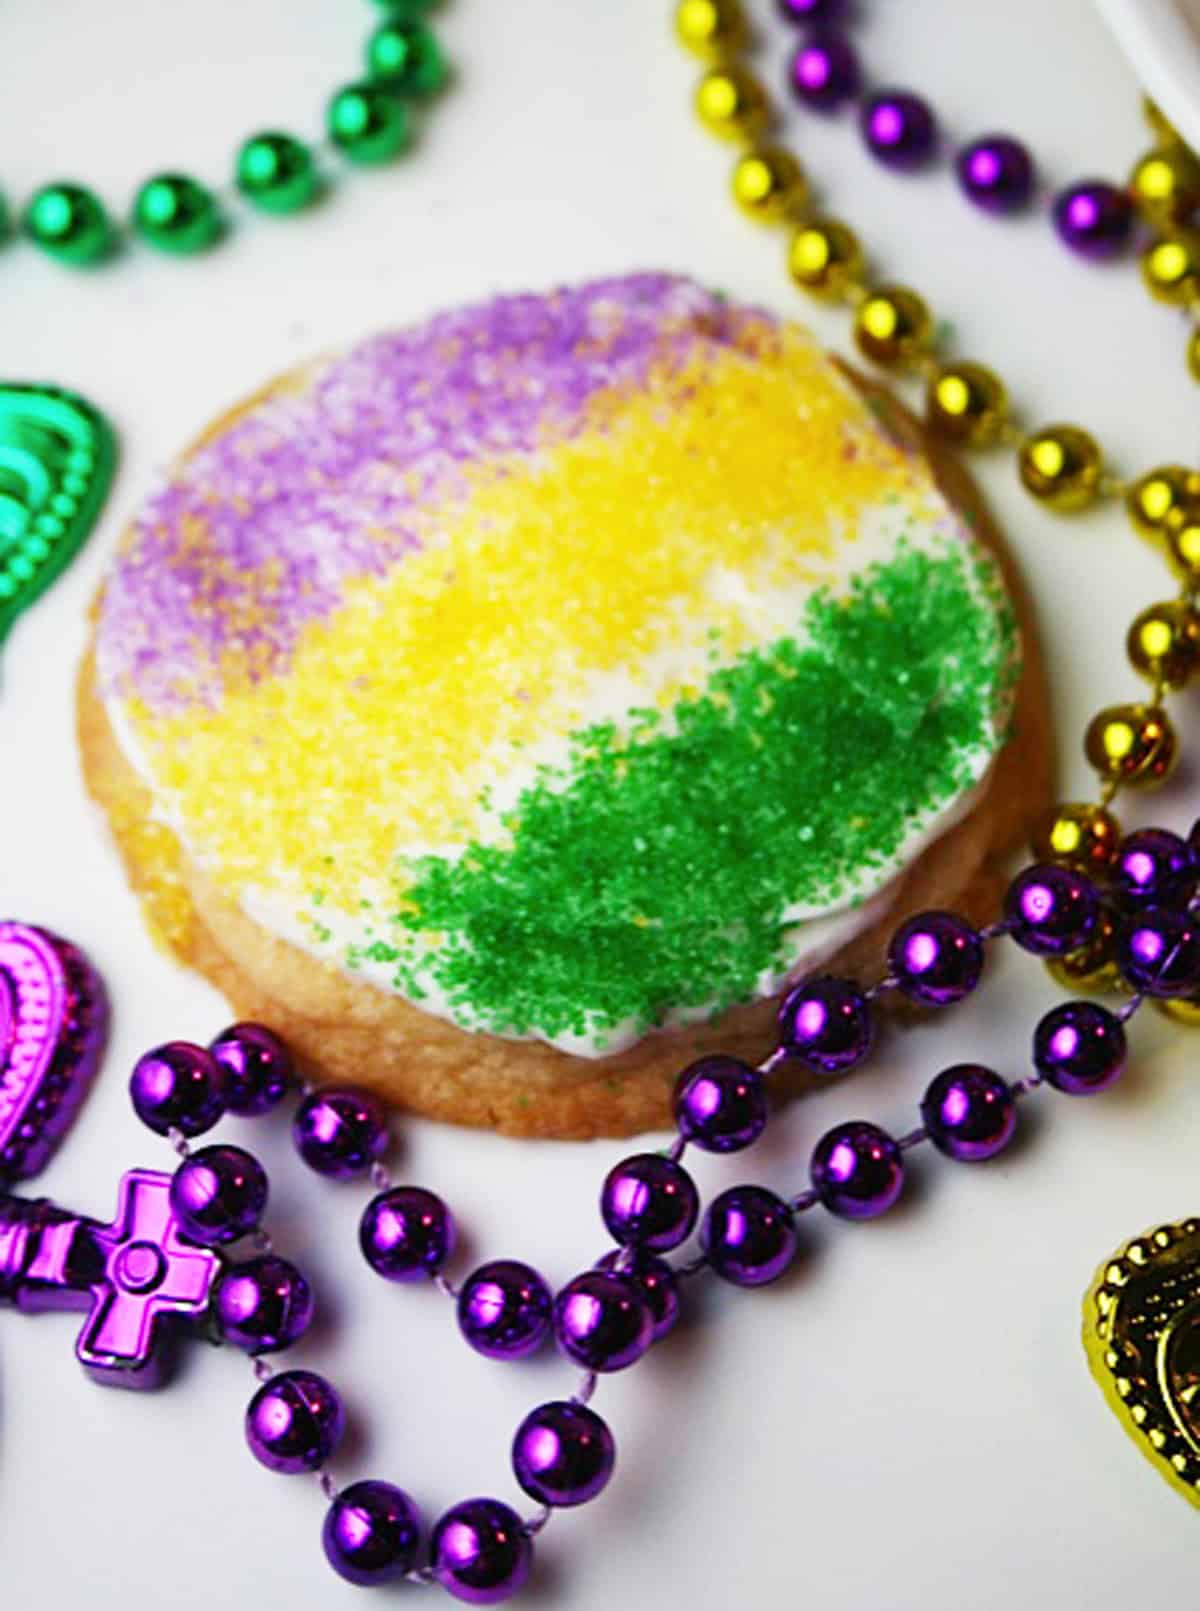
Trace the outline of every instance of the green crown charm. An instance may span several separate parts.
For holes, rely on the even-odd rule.
[[[6,383],[0,386],[0,643],[20,613],[56,578],[78,551],[94,526],[110,484],[116,457],[115,435],[102,415],[87,401],[59,388]]]

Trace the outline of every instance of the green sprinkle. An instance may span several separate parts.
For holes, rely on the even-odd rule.
[[[412,998],[435,986],[458,1018],[498,1032],[599,1035],[629,1021],[648,1028],[673,1008],[722,1007],[754,995],[759,976],[787,965],[789,907],[861,901],[864,875],[883,881],[912,828],[972,784],[995,743],[993,725],[1015,671],[1015,626],[992,570],[959,545],[934,556],[903,543],[894,559],[858,577],[842,597],[819,593],[808,603],[801,632],[713,673],[701,695],[676,707],[673,732],[662,732],[658,712],[634,711],[624,734],[609,722],[575,734],[568,768],[542,770],[504,821],[510,836],[504,844],[473,843],[457,861],[428,856],[400,869],[405,894],[389,928],[394,945],[377,942],[362,954],[396,966],[394,986]]]

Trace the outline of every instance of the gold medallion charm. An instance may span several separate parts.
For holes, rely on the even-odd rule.
[[[1100,1268],[1084,1300],[1083,1340],[1090,1367],[1117,1419],[1164,1478],[1190,1502],[1200,1506],[1200,1220],[1192,1219],[1178,1224],[1161,1226],[1129,1242]]]

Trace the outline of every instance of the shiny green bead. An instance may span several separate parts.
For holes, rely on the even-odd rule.
[[[370,78],[385,81],[388,87],[401,93],[425,96],[435,93],[444,86],[447,76],[447,64],[432,30],[418,22],[392,18],[372,33],[366,49],[366,65]]]
[[[178,173],[163,173],[152,177],[141,187],[134,202],[132,224],[137,233],[149,244],[162,251],[178,255],[190,255],[206,249],[218,239],[222,228],[220,212],[213,194],[194,179]]]
[[[320,179],[310,149],[303,143],[289,134],[267,131],[248,138],[238,153],[235,171],[235,181],[239,191],[248,202],[264,211],[282,215],[295,212],[310,204],[319,193]]]
[[[410,20],[422,17],[435,8],[438,0],[374,0],[375,4],[393,18],[403,20]]]
[[[49,255],[63,262],[78,266],[96,264],[109,254],[113,245],[112,229],[106,210],[97,196],[86,188],[67,182],[58,182],[42,187],[29,202],[23,214],[22,227],[27,237]]]
[[[330,140],[345,158],[358,164],[374,164],[388,160],[407,144],[409,136],[408,116],[404,104],[382,84],[367,82],[352,85],[338,91],[329,103],[327,118]]]

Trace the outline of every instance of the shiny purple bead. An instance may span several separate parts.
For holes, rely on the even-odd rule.
[[[554,1305],[555,1334],[561,1351],[587,1370],[607,1373],[625,1369],[641,1358],[653,1340],[653,1319],[634,1281],[619,1273],[593,1269],[578,1276],[559,1292]]]
[[[1157,998],[1191,995],[1200,988],[1200,919],[1192,914],[1158,906],[1148,906],[1127,919],[1118,931],[1116,959],[1124,978],[1139,992]]]
[[[518,1515],[505,1503],[485,1497],[463,1501],[446,1512],[434,1526],[431,1544],[432,1565],[436,1581],[455,1598],[473,1605],[492,1605],[508,1600],[522,1588],[529,1575],[532,1558],[532,1543]]]
[[[935,910],[919,914],[902,924],[891,939],[888,956],[889,968],[903,994],[925,1006],[942,1007],[958,1002],[973,991],[979,980],[984,960],[983,943],[977,930],[955,913]]]
[[[539,1503],[556,1508],[573,1507],[593,1499],[605,1488],[613,1473],[616,1455],[614,1438],[606,1423],[592,1409],[571,1401],[549,1402],[532,1411],[517,1430],[512,1447],[513,1472],[522,1489]]]
[[[701,1241],[711,1269],[721,1278],[739,1287],[757,1287],[773,1282],[785,1273],[795,1257],[798,1242],[793,1213],[788,1204],[773,1192],[754,1185],[739,1185],[724,1191],[710,1204],[701,1231]]]
[[[822,31],[800,44],[793,55],[789,67],[789,83],[795,97],[808,107],[822,111],[834,109],[857,94],[860,76],[857,54],[843,35]]]
[[[777,0],[778,9],[785,20],[801,25],[823,25],[836,19],[844,9],[844,0]]]
[[[202,1245],[213,1246],[232,1243],[258,1227],[268,1202],[268,1178],[259,1161],[242,1148],[227,1144],[204,1147],[183,1161],[176,1171],[170,1186],[170,1203],[185,1236]]]
[[[981,137],[960,149],[956,161],[957,173],[962,190],[968,199],[983,210],[996,214],[1014,213],[1026,207],[1032,196],[1035,178],[1034,167],[1029,151],[1021,142],[1004,135],[993,134]]]
[[[1083,180],[1065,189],[1056,197],[1053,208],[1054,223],[1060,237],[1066,245],[1078,254],[1095,260],[1105,260],[1119,255],[1129,243],[1133,234],[1136,215],[1132,201],[1125,190],[1101,180]]]
[[[639,1246],[653,1252],[666,1252],[678,1246],[692,1232],[699,1213],[699,1195],[691,1176],[674,1159],[649,1153],[632,1156],[615,1165],[606,1178],[601,1193],[601,1213],[608,1231],[619,1244]]]
[[[1016,1125],[1016,1104],[1012,1090],[998,1074],[982,1065],[960,1064],[948,1068],[935,1077],[927,1089],[921,1104],[922,1121],[933,1144],[945,1155],[958,1161],[982,1161],[999,1153],[1011,1141]]]
[[[811,1183],[826,1208],[839,1217],[854,1220],[867,1220],[881,1215],[893,1206],[901,1192],[904,1175],[903,1157],[896,1141],[880,1127],[865,1121],[852,1121],[838,1126],[826,1133],[814,1150],[810,1166]]]
[[[1098,1003],[1078,1000],[1065,1003],[1044,1015],[1037,1026],[1033,1037],[1033,1062],[1043,1078],[1057,1089],[1070,1095],[1085,1095],[1104,1090],[1118,1078],[1123,1069],[1126,1051],[1126,1039],[1123,1024],[1116,1015]]]
[[[768,1107],[764,1078],[757,1069],[731,1056],[714,1055],[695,1062],[679,1075],[674,1092],[674,1115],[680,1135],[703,1150],[715,1153],[733,1153],[754,1144],[767,1124]]]
[[[511,1260],[496,1260],[478,1267],[466,1280],[458,1296],[457,1311],[460,1330],[472,1348],[489,1358],[508,1360],[525,1357],[542,1346],[550,1330],[553,1305],[552,1295],[542,1277],[527,1264]]]
[[[782,1049],[818,1072],[831,1075],[843,1072],[855,1066],[865,1058],[871,1046],[873,1030],[869,1003],[861,991],[849,981],[832,976],[813,976],[801,981],[785,998],[778,1014],[778,1035]]]
[[[336,1495],[327,1511],[321,1539],[328,1562],[343,1579],[360,1586],[372,1586],[392,1580],[411,1569],[415,1560],[420,1537],[420,1514],[413,1500],[400,1488],[377,1479],[356,1482]]]
[[[1100,902],[1095,886],[1082,874],[1072,869],[1054,864],[1035,864],[1021,871],[1010,885],[1005,898],[1005,919],[1013,938],[1023,949],[1040,956],[1061,956],[1079,948],[1090,936],[1099,918]]]
[[[360,1176],[386,1152],[389,1139],[386,1117],[381,1103],[372,1094],[355,1087],[325,1087],[308,1095],[297,1110],[293,1123],[293,1139],[300,1156],[317,1173],[332,1179],[347,1180]]]
[[[369,1202],[360,1221],[359,1239],[362,1252],[372,1269],[387,1279],[399,1282],[423,1281],[440,1270],[453,1252],[456,1239],[455,1223],[445,1203],[433,1193],[418,1187],[398,1186],[384,1191]]]
[[[315,1472],[332,1456],[342,1437],[345,1424],[344,1410],[339,1395],[325,1378],[308,1370],[291,1370],[270,1378],[252,1398],[245,1417],[245,1436],[252,1454],[267,1468],[282,1475]]]
[[[1109,874],[1114,894],[1124,905],[1177,904],[1179,895],[1189,895],[1193,887],[1195,870],[1189,845],[1182,837],[1165,829],[1151,828],[1128,833],[1120,842],[1115,863]]]
[[[860,128],[869,150],[882,164],[893,168],[911,170],[925,165],[934,155],[938,136],[936,121],[930,105],[919,96],[901,90],[880,90],[869,95],[863,103],[860,114]]]
[[[276,1351],[294,1343],[306,1332],[313,1316],[313,1297],[308,1281],[294,1265],[272,1253],[227,1267],[215,1291],[213,1313],[222,1339],[252,1353]]]
[[[670,1264],[653,1254],[636,1250],[616,1249],[598,1259],[595,1268],[608,1271],[616,1270],[620,1261],[620,1273],[633,1282],[651,1315],[654,1342],[660,1341],[672,1331],[679,1318],[680,1302],[678,1279]]]
[[[130,1095],[137,1117],[155,1133],[166,1136],[173,1128],[189,1138],[197,1136],[214,1127],[226,1110],[226,1073],[208,1051],[196,1044],[175,1040],[144,1054],[135,1066],[130,1079]]]
[[[295,1077],[294,1067],[290,1053],[280,1038],[267,1028],[257,1023],[236,1023],[210,1043],[209,1052],[226,1072],[226,1103],[229,1111],[242,1116],[259,1116],[275,1108],[293,1085]]]

